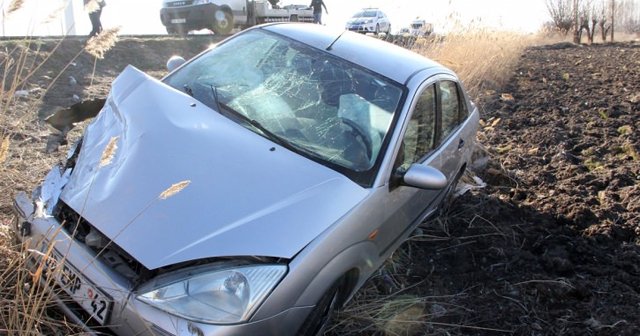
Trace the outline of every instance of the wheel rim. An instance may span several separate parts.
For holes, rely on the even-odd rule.
[[[224,29],[228,28],[229,24],[226,13],[221,10],[217,10],[214,15],[216,24],[219,28]]]

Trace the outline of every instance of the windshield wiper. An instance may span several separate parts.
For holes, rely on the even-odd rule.
[[[231,108],[225,104],[220,102],[216,99],[218,106],[224,106],[225,111],[231,112],[234,116],[238,118],[245,123],[251,126],[259,131],[268,139],[284,147],[295,151],[299,149],[299,148],[288,141],[277,135],[262,125],[261,123],[254,119],[252,119],[245,115]],[[219,111],[222,112],[222,110]]]
[[[218,111],[221,112],[222,112],[221,105],[220,103],[217,89],[215,85],[211,84],[210,87],[212,91],[212,95]]]
[[[184,91],[192,97],[194,96],[192,88],[187,84],[184,84],[183,87]]]

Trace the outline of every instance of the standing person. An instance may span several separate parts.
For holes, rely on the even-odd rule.
[[[93,37],[101,33],[103,29],[101,23],[100,18],[102,9],[107,3],[103,0],[84,0],[84,4],[85,10],[89,13],[89,17],[92,25],[92,30],[89,35],[89,37]]]
[[[318,24],[322,24],[321,18],[322,16],[322,8],[323,6],[325,11],[328,15],[328,11],[325,4],[324,4],[323,0],[312,0],[310,7],[313,8],[314,22],[314,23]]]

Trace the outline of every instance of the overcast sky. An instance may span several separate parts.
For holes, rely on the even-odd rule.
[[[393,32],[407,26],[411,21],[419,16],[434,24],[436,30],[443,30],[456,18],[463,22],[475,21],[488,26],[511,30],[534,31],[549,17],[543,0],[368,0],[324,0],[329,12],[322,17],[327,26],[342,27],[348,18],[360,8],[375,7],[382,9],[390,18]],[[85,35],[91,30],[88,15],[82,10],[82,0],[25,0],[22,10],[7,16],[2,15],[0,35],[61,35],[68,31],[70,34]],[[121,26],[121,34],[162,34],[166,32],[160,21],[159,14],[162,0],[107,0],[107,7],[103,9],[102,22],[104,27]],[[306,4],[311,0],[280,0],[283,5],[294,3]],[[5,9],[10,0],[0,0]],[[70,1],[73,6],[64,7]]]

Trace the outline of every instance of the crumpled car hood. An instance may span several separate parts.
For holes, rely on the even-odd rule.
[[[275,144],[230,120],[196,100],[129,66],[113,83],[112,90],[102,111],[86,129],[80,154],[73,172],[60,198],[99,230],[147,268],[151,269],[197,259],[221,256],[246,256],[250,255],[291,258],[322,232],[338,220],[366,196],[366,190],[340,174]]]

